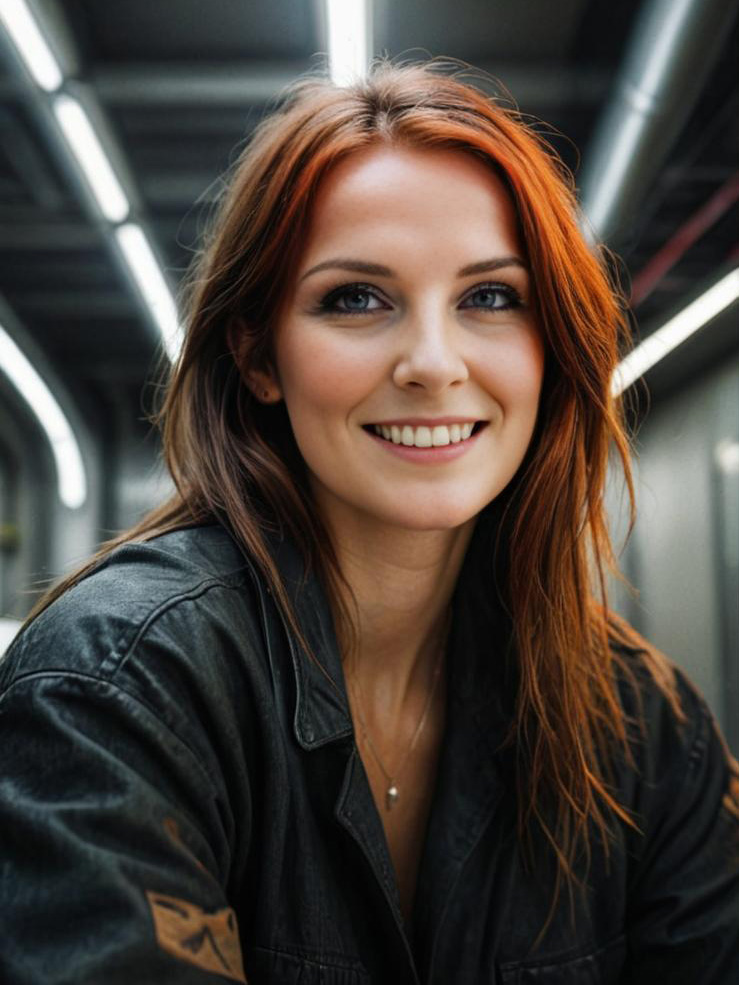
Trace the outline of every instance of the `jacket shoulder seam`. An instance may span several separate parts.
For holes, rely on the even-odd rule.
[[[108,679],[112,680],[145,634],[162,616],[182,602],[195,600],[213,588],[237,589],[249,581],[240,575],[228,577],[221,576],[204,579],[182,590],[168,596],[146,612],[142,618],[124,627],[120,635],[100,659],[98,664],[101,680]],[[19,657],[37,642],[35,631],[37,624],[35,620],[25,632],[21,633],[15,645],[19,647]],[[12,673],[0,689],[0,696],[16,681],[37,673],[52,672],[66,672],[51,667],[27,672]],[[80,673],[71,669],[68,673]],[[95,675],[86,675],[96,679]]]
[[[185,591],[178,592],[159,603],[154,609],[150,610],[136,628],[127,645],[121,640],[106,656],[100,663],[101,673],[107,673],[112,681],[138,645],[146,634],[155,624],[159,619],[182,602],[192,601],[201,597],[213,588],[224,588],[232,590],[240,586],[241,580],[234,578],[230,581],[221,577],[212,577],[202,581]]]

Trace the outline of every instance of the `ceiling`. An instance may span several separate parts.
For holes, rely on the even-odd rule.
[[[220,177],[284,85],[316,65],[326,46],[321,0],[128,0],[124,3],[101,3],[97,0],[38,0],[32,5],[49,33],[72,88],[88,101],[134,201],[135,213],[150,233],[173,291],[189,262]],[[104,423],[114,413],[141,417],[141,388],[152,372],[158,336],[111,251],[105,227],[93,217],[50,130],[48,110],[4,47],[0,52],[0,294],[84,411]],[[375,0],[373,7],[373,52],[410,59],[440,54],[462,59],[500,78],[524,112],[547,122],[556,132],[551,139],[571,168],[587,168],[589,148],[614,90],[642,3],[632,0]],[[695,92],[688,81],[680,99],[686,111],[665,160],[641,184],[638,205],[610,244],[621,254],[625,276],[633,279],[737,171],[739,102],[735,77],[737,30],[735,22],[720,40],[712,67]],[[727,207],[666,271],[635,312],[642,327],[657,324],[726,264],[738,260],[736,211]]]

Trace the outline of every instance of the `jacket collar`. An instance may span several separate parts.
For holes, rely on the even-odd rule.
[[[303,748],[310,750],[353,733],[352,720],[345,688],[343,670],[331,609],[325,592],[317,576],[306,569],[305,563],[296,546],[289,539],[271,540],[273,557],[295,615],[309,648],[309,653],[289,627],[285,626],[295,676],[296,700],[294,729],[297,740]]]
[[[479,521],[467,552],[453,600],[453,617],[448,650],[449,700],[466,713],[488,719],[493,710],[496,718],[508,718],[512,715],[517,678],[510,642],[510,624],[495,594],[492,564],[492,529],[490,517],[483,516]],[[290,539],[275,539],[270,542],[273,556],[295,614],[311,652],[307,652],[289,628],[285,626],[295,678],[296,698],[294,729],[297,741],[307,751],[353,734],[353,727],[331,609],[320,581],[313,573],[307,572],[302,556]]]

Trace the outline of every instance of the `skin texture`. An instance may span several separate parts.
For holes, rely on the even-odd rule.
[[[427,703],[451,596],[478,513],[510,482],[525,454],[535,426],[544,365],[544,348],[530,301],[531,288],[511,202],[500,180],[476,157],[456,150],[424,150],[378,146],[348,157],[327,174],[317,195],[308,238],[275,330],[273,373],[250,372],[248,382],[264,402],[285,401],[298,446],[307,464],[315,501],[332,534],[340,563],[358,604],[359,650],[345,655],[345,670],[356,723],[356,692],[372,742],[389,773],[404,757]],[[420,740],[403,768],[401,801],[390,814],[383,809],[387,783],[358,727],[360,752],[382,816],[406,914],[410,914],[420,847],[432,791],[438,750],[443,737],[445,692],[442,674]],[[431,461],[401,457],[363,427],[377,422],[430,420],[440,418],[486,422],[463,455]],[[338,258],[386,266],[392,273],[313,268]],[[462,268],[493,259],[499,266],[495,270],[458,275]],[[328,295],[339,311],[326,312]]]

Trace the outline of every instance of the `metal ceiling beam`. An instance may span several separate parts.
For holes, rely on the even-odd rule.
[[[107,105],[124,107],[147,106],[201,106],[240,107],[265,104],[273,99],[299,75],[314,67],[308,62],[257,62],[245,60],[233,63],[180,63],[174,66],[134,64],[98,67],[89,76],[101,101]],[[476,66],[503,83],[521,106],[527,108],[552,107],[561,108],[563,104],[594,104],[607,92],[609,76],[603,69],[583,67],[568,68],[559,64],[527,64],[496,61]]]
[[[607,93],[611,77],[603,68],[582,65],[570,66],[557,62],[508,62],[497,59],[491,63],[477,62],[475,66],[502,84],[523,111],[544,114],[555,110],[559,114],[573,106],[591,106],[600,102]]]
[[[83,289],[78,289],[73,292],[58,289],[54,290],[15,291],[12,296],[14,308],[19,315],[38,317],[42,318],[52,316],[58,319],[72,318],[77,321],[135,320],[138,313],[136,305],[130,295],[108,290],[95,291]]]
[[[222,189],[222,184],[213,175],[212,171],[188,171],[181,173],[150,173],[142,176],[139,183],[142,193],[154,209],[168,210],[175,209],[180,210],[187,209],[200,204],[214,201]]]
[[[58,181],[36,146],[30,139],[27,131],[22,125],[17,114],[0,106],[0,134],[5,155],[22,187],[30,200],[40,207],[52,211],[59,211],[67,204],[67,198],[62,192]]]
[[[54,222],[39,218],[38,212],[27,211],[25,217],[21,216],[20,210],[13,210],[5,226],[6,210],[0,210],[0,222],[4,226],[0,244],[0,252],[6,253],[38,251],[62,251],[66,252],[99,249],[103,246],[103,240],[98,231],[86,223],[70,221]]]
[[[128,66],[102,66],[92,71],[89,77],[103,103],[112,106],[175,105],[208,105],[231,106],[259,105],[270,101],[297,76],[311,67],[309,61],[259,63],[244,61],[231,64],[217,63],[205,64],[201,62],[171,66],[132,64]]]
[[[581,181],[581,198],[584,215],[594,238],[614,244],[627,228],[648,186],[658,172],[692,110],[720,51],[736,14],[736,5],[725,0],[648,0],[641,9],[610,101],[602,115],[590,147],[585,155]]]

